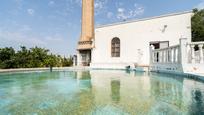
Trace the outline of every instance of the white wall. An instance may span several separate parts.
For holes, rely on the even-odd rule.
[[[149,64],[149,42],[154,41],[169,41],[169,46],[179,44],[179,38],[188,38],[189,43],[191,40],[191,19],[192,13],[190,12],[185,12],[187,13],[182,13],[163,16],[146,19],[124,23],[112,25],[96,28],[95,33],[95,47],[92,51],[92,60],[91,67],[96,68],[121,68],[125,66],[125,65],[129,65],[134,63],[143,64]],[[121,54],[119,58],[111,57],[111,41],[113,37],[117,37],[120,38],[121,42]],[[166,30],[162,32],[163,29],[165,25],[167,25]]]

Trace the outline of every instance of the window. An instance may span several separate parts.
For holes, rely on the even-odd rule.
[[[112,39],[111,44],[111,56],[114,57],[120,57],[120,39],[116,37]]]

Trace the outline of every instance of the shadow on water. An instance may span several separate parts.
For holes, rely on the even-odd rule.
[[[203,101],[204,103],[204,99],[203,95],[204,93],[203,93],[199,90],[193,90],[191,91],[192,97],[192,102],[189,109],[190,111],[188,112],[192,115],[204,115],[204,105]]]
[[[78,71],[80,72],[75,72],[76,77],[78,85],[80,89],[80,90],[75,96],[76,103],[75,108],[71,111],[69,111],[69,114],[82,114],[91,112],[94,107],[94,92],[93,94],[92,89],[91,76],[90,71]]]
[[[90,71],[83,71],[75,73],[77,74],[77,78],[80,85],[81,89],[87,89],[85,88],[90,89],[92,87],[91,80],[91,76]]]
[[[111,83],[111,93],[112,101],[116,103],[118,103],[120,100],[120,80],[112,80]]]

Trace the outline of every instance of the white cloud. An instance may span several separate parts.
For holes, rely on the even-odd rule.
[[[107,13],[107,9],[105,8],[107,8],[107,4],[109,0],[95,0],[94,2],[94,6],[95,10],[94,8],[95,12],[95,15],[100,15],[98,14],[105,13],[106,14]],[[64,0],[67,2],[65,4],[68,9],[68,10],[65,11],[67,12],[71,13],[69,12],[74,12],[75,11],[73,7],[75,5],[79,6],[77,7],[82,7],[82,0]],[[59,12],[57,13],[59,14]],[[63,14],[65,14],[64,12]],[[62,14],[61,12],[63,11],[60,12]]]
[[[27,13],[30,15],[34,15],[35,11],[34,9],[27,9]]]
[[[118,12],[121,13],[122,13],[126,10],[123,8],[118,8]]]
[[[123,8],[118,8],[117,10],[118,14],[117,12],[117,18],[120,19],[124,20],[127,19],[129,14],[126,14],[126,10]]]
[[[54,1],[49,1],[48,6],[52,6],[56,4],[55,3]]]
[[[117,10],[117,19],[123,20],[130,19],[137,17],[138,15],[142,15],[143,14],[145,9],[144,8],[143,6],[135,3],[133,8],[132,9],[128,9],[121,7],[120,6]]]
[[[108,0],[95,0],[94,6],[95,10],[95,15],[99,15],[100,13],[104,12],[108,2]]]

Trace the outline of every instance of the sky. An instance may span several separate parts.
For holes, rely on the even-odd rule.
[[[79,40],[81,28],[81,0],[1,0],[0,7],[0,47],[12,47],[18,50],[20,46],[25,46],[29,48],[37,46],[48,49],[53,53],[62,55],[63,56],[67,56],[75,54],[78,40]],[[200,9],[204,8],[204,0],[95,0],[95,26],[107,24],[120,22],[126,20],[131,20],[144,18],[178,12],[189,11],[194,8],[198,8]]]

